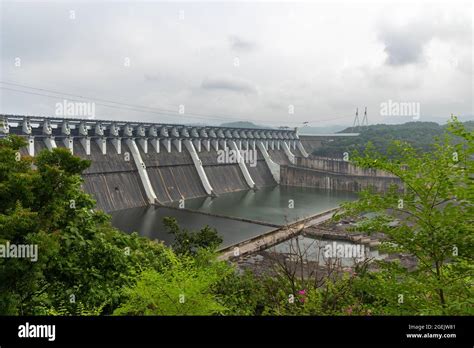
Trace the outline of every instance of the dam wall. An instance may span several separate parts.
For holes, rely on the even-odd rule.
[[[397,179],[382,172],[358,168],[344,161],[310,156],[311,146],[304,148],[309,144],[317,145],[318,140],[341,136],[354,136],[358,134],[345,134],[302,136],[301,141],[296,129],[256,129],[177,125],[109,120],[72,119],[36,116],[0,115],[0,138],[12,133],[24,137],[28,145],[20,151],[22,155],[34,156],[41,151],[62,147],[68,149],[75,155],[91,161],[91,165],[83,174],[83,188],[96,199],[98,208],[108,212],[153,204],[165,205],[172,202],[200,197],[217,195],[279,184],[291,186],[314,187],[333,190],[359,191],[372,185],[383,192],[393,183],[399,183]],[[237,160],[222,155],[223,153],[238,153]],[[257,157],[244,158],[251,153]]]
[[[281,166],[281,184],[291,186],[317,188],[331,190],[338,190],[356,192],[361,191],[370,187],[374,188],[378,192],[384,192],[388,190],[391,185],[396,185],[402,187],[401,181],[397,177],[376,176],[372,175],[370,176],[330,173],[320,170],[291,166]]]
[[[190,126],[121,121],[12,115],[0,115],[0,137],[15,134],[25,138],[28,145],[20,151],[23,156],[34,156],[45,150],[52,150],[57,147],[67,148],[75,155],[91,161],[91,166],[83,172],[83,188],[96,199],[98,208],[108,212],[153,204],[166,204],[184,199],[213,195],[274,185],[279,183],[280,164],[290,164],[295,157],[302,155],[296,130],[255,129],[210,127],[205,126],[195,127]],[[224,151],[235,151],[241,155],[253,151],[257,154],[256,161],[221,161],[220,154]],[[262,150],[267,150],[267,157],[263,155]]]
[[[280,165],[290,165],[291,163],[288,157],[285,153],[283,149],[279,150],[274,149],[276,150],[269,149],[268,152],[269,155],[272,160],[276,163]]]
[[[244,177],[237,163],[219,163],[219,157],[218,150],[212,148],[208,151],[203,151],[198,154],[200,158],[205,172],[214,191],[217,195],[230,192],[249,189]]]
[[[171,148],[171,152],[168,153],[165,149],[159,153],[149,148],[146,154],[141,146],[139,150],[146,167],[147,172],[153,189],[160,203],[168,203],[182,199],[186,199],[207,196],[195,167],[189,153],[183,146],[180,153],[176,148]]]
[[[311,154],[314,150],[319,148],[321,147],[324,140],[323,138],[318,138],[310,136],[300,135],[300,139],[304,147],[309,154]]]
[[[276,185],[277,183],[272,175],[271,171],[266,163],[262,153],[257,147],[256,151],[257,157],[256,162],[254,167],[253,162],[247,166],[249,172],[257,187],[262,187]]]
[[[73,153],[83,159],[91,160],[91,165],[83,173],[83,189],[90,194],[96,199],[98,207],[107,212],[146,205],[147,201],[140,179],[137,169],[133,161],[126,157],[124,153],[131,153],[126,144],[122,144],[122,148],[123,154],[118,154],[114,151],[110,151],[104,156],[96,142],[90,142],[90,155],[87,155],[82,145],[78,142],[74,142],[73,149]],[[107,146],[110,150],[114,147],[111,142],[107,141]],[[64,147],[59,142],[58,146]]]
[[[355,176],[368,176],[391,177],[395,177],[391,174],[380,170],[374,169],[368,169],[359,167],[347,161],[340,159],[336,159],[321,157],[311,156],[307,158],[301,157],[297,157],[296,162],[296,166],[312,169],[334,173],[350,175]]]

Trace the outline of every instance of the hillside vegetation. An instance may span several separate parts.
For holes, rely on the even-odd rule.
[[[240,128],[249,128],[260,129],[264,129],[273,128],[269,126],[265,126],[257,125],[251,122],[243,121],[238,121],[236,122],[231,122],[223,123],[222,122],[221,127]]]
[[[404,124],[392,125],[381,124],[361,127],[350,127],[338,133],[360,133],[359,137],[340,138],[323,142],[322,147],[314,150],[313,154],[317,156],[327,157],[342,158],[344,152],[353,153],[357,150],[359,152],[363,152],[366,148],[369,141],[379,153],[385,154],[391,142],[395,140],[407,142],[417,150],[430,153],[433,149],[433,144],[437,138],[443,135],[447,127],[434,122],[409,122]],[[474,120],[463,123],[467,130],[474,130]]]

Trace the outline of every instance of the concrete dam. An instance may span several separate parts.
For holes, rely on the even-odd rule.
[[[316,158],[309,154],[305,147],[313,149],[324,139],[343,136],[354,136],[358,134],[345,134],[304,136],[300,137],[297,129],[257,129],[178,125],[144,122],[80,119],[31,116],[1,115],[0,135],[16,134],[25,138],[28,144],[21,152],[22,156],[34,156],[44,149],[51,150],[57,147],[67,148],[75,155],[91,161],[91,165],[83,174],[83,188],[96,199],[98,208],[110,212],[155,204],[164,205],[200,197],[215,197],[223,194],[251,189],[256,190],[277,185],[305,187],[334,190],[358,191],[369,186],[384,190],[397,180],[387,174],[363,171],[341,160]]]
[[[15,134],[25,139],[28,145],[20,150],[21,156],[35,156],[43,150],[51,151],[59,147],[66,148],[75,155],[91,161],[90,167],[83,172],[83,189],[96,199],[97,208],[111,214],[113,226],[127,233],[136,232],[145,237],[162,241],[167,244],[172,243],[172,238],[162,226],[163,218],[168,216],[176,218],[182,228],[195,230],[207,225],[216,229],[223,239],[221,250],[265,236],[288,226],[338,207],[341,202],[356,199],[354,193],[370,186],[383,192],[398,179],[381,172],[364,170],[342,160],[316,157],[307,152],[322,145],[320,141],[333,138],[331,134],[300,136],[297,129],[256,129],[181,125],[144,122],[13,115],[0,115],[0,138]],[[337,134],[333,137],[353,136],[358,134]]]
[[[256,129],[209,127],[195,127],[191,126],[117,121],[55,118],[3,115],[1,134],[4,136],[10,133],[25,137],[29,145],[21,151],[22,155],[34,156],[44,149],[52,150],[57,147],[68,148],[74,155],[91,160],[91,165],[83,174],[84,181],[83,188],[97,200],[97,206],[107,212],[152,204],[164,205],[168,203],[197,197],[214,196],[225,193],[271,186],[280,183],[280,165],[296,164],[296,156],[308,156],[298,136],[297,130]],[[227,161],[218,160],[223,151],[229,153],[233,150],[241,160]],[[244,160],[244,152],[252,151],[257,155],[253,164]]]

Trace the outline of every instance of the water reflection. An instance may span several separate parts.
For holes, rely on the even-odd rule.
[[[299,236],[281,243],[267,250],[286,255],[290,260],[292,257],[298,259],[302,256],[303,260],[312,261],[319,261],[320,264],[324,264],[329,260],[337,259],[343,267],[350,267],[354,265],[356,261],[361,261],[366,258],[381,259],[385,258],[387,254],[380,254],[378,250],[363,244],[358,244],[347,241],[337,240],[337,241],[304,236]]]
[[[357,197],[355,193],[340,191],[333,191],[310,188],[306,188],[282,186],[274,186],[261,188],[256,191],[251,190],[222,194],[214,198],[209,197],[190,199],[185,201],[185,207],[191,209],[220,215],[237,217],[278,224],[283,224],[297,220],[338,206],[341,202],[353,200]],[[172,204],[177,207],[178,202]]]
[[[214,198],[207,197],[185,200],[185,208],[218,215],[229,216],[276,224],[283,224],[336,207],[342,202],[355,199],[356,195],[352,193],[293,187],[277,186],[262,188],[256,191],[250,190],[224,194]],[[161,240],[168,244],[172,243],[173,239],[165,230],[162,222],[164,217],[171,216],[176,218],[180,226],[192,230],[197,230],[207,225],[216,228],[224,241],[220,247],[225,247],[273,230],[274,227],[264,226],[257,224],[164,207],[151,206],[128,209],[112,213],[112,224],[125,232],[137,231],[141,235],[153,239]],[[178,201],[172,205],[178,207]]]
[[[112,224],[123,231],[130,233],[136,231],[142,236],[163,241],[167,244],[173,243],[173,236],[167,233],[162,222],[164,217],[170,216],[176,218],[180,226],[192,231],[200,229],[207,225],[216,229],[223,239],[221,247],[225,247],[270,231],[275,228],[241,221],[195,213],[163,207],[149,206],[151,207],[141,207],[123,210],[112,213]]]

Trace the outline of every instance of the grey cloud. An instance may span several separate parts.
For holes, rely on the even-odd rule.
[[[242,79],[228,76],[223,76],[219,77],[213,77],[204,79],[200,87],[207,90],[227,90],[240,93],[256,93],[257,89],[256,85],[252,82],[247,80]]]
[[[438,115],[455,112],[472,114],[472,21],[468,14],[468,6],[446,5],[446,11],[424,9],[413,16],[401,17],[401,23],[382,5],[378,6],[380,13],[368,13],[363,19],[341,11],[341,6],[293,6],[296,20],[290,25],[284,25],[288,10],[286,5],[246,5],[239,3],[224,6],[214,3],[200,6],[184,3],[148,2],[119,5],[110,3],[10,2],[5,2],[0,17],[1,39],[0,66],[4,80],[64,92],[171,110],[182,104],[197,113],[238,115],[268,120],[271,124],[288,123],[288,104],[295,105],[296,114],[290,120],[298,122],[347,114],[351,125],[354,105],[368,105],[371,110],[378,107],[380,100],[395,99],[401,93],[410,100],[417,98],[427,105],[424,112]],[[19,93],[2,89],[0,93],[0,111],[4,113],[54,114],[54,100],[42,96]],[[111,118],[179,122],[171,116],[98,106],[97,118]],[[356,57],[345,66],[340,58],[346,55],[347,48],[365,47],[365,52],[353,52]],[[443,57],[451,55],[458,62],[450,67],[433,65],[439,58],[438,49]],[[433,37],[443,45],[433,45],[431,52],[435,62],[425,61],[425,51]],[[387,60],[381,66],[378,59],[381,45],[386,50]],[[241,68],[235,70],[231,59],[242,56]],[[324,15],[325,21],[315,21],[311,27],[305,26],[320,14]],[[123,57],[131,57],[131,68],[123,66]],[[357,36],[340,36],[339,31],[353,31]],[[328,18],[341,18],[338,24],[327,25]],[[13,65],[14,57],[21,57],[22,68]],[[179,10],[185,10],[185,21],[178,20]],[[69,19],[70,9],[76,10],[76,20]],[[367,20],[367,27],[356,25],[361,20]],[[374,27],[378,42],[370,34]],[[258,17],[262,21],[251,21],[249,16]],[[212,117],[205,121],[201,122],[216,122]]]
[[[147,82],[165,82],[171,80],[171,78],[170,74],[159,72],[161,73],[156,73],[152,72],[154,73],[144,73],[144,80]]]
[[[419,63],[423,61],[423,52],[424,46],[432,39],[432,33],[429,32],[423,24],[419,23],[415,25],[413,24],[405,26],[401,28],[389,28],[385,27],[380,29],[379,38],[384,44],[387,55],[387,64],[394,66],[401,66],[414,63]]]
[[[247,40],[244,39],[238,36],[232,35],[228,37],[230,38],[229,39],[232,50],[239,51],[252,51],[256,49],[258,45],[254,42]]]

